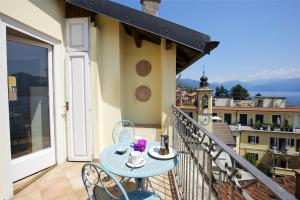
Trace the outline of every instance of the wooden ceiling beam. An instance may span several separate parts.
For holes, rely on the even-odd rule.
[[[167,39],[166,42],[166,50],[168,50],[172,48],[173,46],[173,45],[172,41],[171,41]]]
[[[133,38],[135,42],[137,48],[141,48],[142,44],[142,38],[141,38],[139,33],[138,32],[135,28],[132,28],[131,33],[132,31]]]
[[[177,50],[177,57],[183,58],[182,59],[186,62],[188,62],[190,58],[190,56],[188,56],[185,52],[184,53],[178,45]]]

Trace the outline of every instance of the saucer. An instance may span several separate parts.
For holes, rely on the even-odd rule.
[[[145,165],[146,161],[143,157],[141,161],[141,162],[137,164],[129,163],[131,162],[126,162],[126,165],[132,168],[137,168],[141,167]]]
[[[177,152],[174,148],[170,147],[169,148],[169,154],[165,155],[161,155],[159,154],[160,146],[155,146],[151,148],[148,152],[151,156],[159,159],[171,159],[177,156],[178,154],[178,150]]]
[[[115,151],[120,154],[124,154],[127,150],[129,148],[125,147],[120,147],[115,150]]]

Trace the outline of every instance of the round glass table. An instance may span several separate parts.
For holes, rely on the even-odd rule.
[[[133,147],[131,147],[129,142],[127,143],[120,143],[114,144],[105,149],[100,155],[101,164],[108,170],[112,173],[119,176],[123,177],[136,178],[137,182],[138,188],[143,189],[144,178],[160,175],[169,171],[177,165],[178,161],[178,156],[171,159],[166,160],[158,159],[153,157],[148,154],[149,149],[154,146],[159,146],[159,143],[155,142],[147,141],[147,144],[145,152],[143,154],[144,159],[146,160],[145,165],[139,168],[132,168],[126,165],[127,160],[128,162],[129,153],[133,151]],[[128,148],[125,154],[118,154],[115,150],[121,147]]]

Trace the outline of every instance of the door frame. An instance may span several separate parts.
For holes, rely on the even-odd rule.
[[[66,152],[65,148],[66,144],[65,135],[60,132],[65,133],[64,110],[63,106],[64,104],[64,90],[62,86],[64,83],[64,73],[62,76],[62,69],[64,69],[64,64],[62,58],[63,43],[59,40],[32,28],[9,17],[0,14],[0,83],[1,81],[0,87],[3,92],[8,89],[7,81],[7,77],[6,32],[6,28],[8,27],[47,43],[53,46],[52,51],[52,64],[53,72],[52,70],[53,96],[52,98],[53,102],[53,126],[55,144],[56,158],[56,163],[63,163],[66,159]],[[0,118],[2,126],[3,134],[0,134],[0,142],[3,151],[0,154],[0,175],[5,173],[5,176],[0,176],[0,190],[3,194],[3,199],[9,199],[13,197],[13,188],[11,164],[10,133],[8,101],[8,95],[7,92],[0,96],[0,107],[1,109]]]

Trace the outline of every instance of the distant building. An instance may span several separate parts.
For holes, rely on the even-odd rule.
[[[251,100],[234,100],[233,105],[236,107],[254,107],[255,105],[255,100],[249,99]]]
[[[266,171],[264,171],[271,174],[274,176],[284,176],[286,175],[295,176],[294,168],[295,169],[299,168],[300,164],[299,149],[300,151],[300,134],[293,132],[277,131],[257,130],[248,126],[236,126],[230,125],[231,131],[236,141],[236,150],[239,155],[243,156],[249,152],[256,160],[257,164],[261,164]]]
[[[233,102],[234,102],[233,98],[229,98],[223,97],[225,98],[221,97],[214,97],[213,100],[213,106],[221,106],[232,107],[234,106]]]
[[[285,108],[286,106],[286,97],[278,97],[272,96],[274,97],[268,96],[256,96],[255,99],[255,105],[256,107],[273,108]]]

